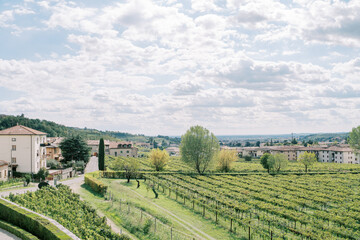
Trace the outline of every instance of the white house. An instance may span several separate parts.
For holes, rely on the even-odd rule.
[[[19,125],[6,129],[0,131],[0,159],[5,161],[9,163],[9,167],[11,171],[14,171],[26,173],[37,173],[41,167],[46,167],[46,152],[45,147],[40,146],[46,143],[46,133],[41,132],[21,125]]]

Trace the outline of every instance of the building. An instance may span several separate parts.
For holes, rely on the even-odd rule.
[[[180,149],[177,147],[169,147],[165,149],[169,154],[171,156],[180,156]]]
[[[88,145],[91,149],[91,155],[93,156],[97,156],[98,154],[99,148],[99,144],[100,140],[88,140],[87,143]],[[105,154],[110,154],[110,141],[108,140],[104,140]]]
[[[8,178],[8,165],[9,165],[6,161],[0,160],[0,181],[6,181]]]
[[[134,144],[138,147],[141,147],[145,148],[150,149],[151,145],[150,143],[141,142],[137,142]]]
[[[61,149],[60,148],[60,144],[64,138],[60,137],[50,137],[48,138],[47,139],[47,144],[45,145],[46,153],[46,159],[48,160],[53,159],[59,161],[62,159]]]
[[[297,161],[300,155],[306,152],[310,152],[314,153],[319,162],[347,163],[350,164],[360,164],[360,155],[354,152],[348,145],[344,144],[340,144],[336,146],[326,146],[328,145],[319,146],[305,147],[297,145],[293,146],[277,146],[255,147],[229,147],[225,146],[221,147],[222,149],[235,150],[237,151],[240,157],[246,156],[250,156],[255,158],[259,158],[265,153],[275,154],[278,153],[285,155],[289,161]]]
[[[10,172],[14,171],[26,173],[37,173],[42,167],[46,167],[46,152],[45,147],[41,146],[47,142],[46,133],[41,132],[21,125],[19,125],[6,129],[0,131],[0,159],[1,159],[9,163]]]
[[[137,157],[138,155],[138,148],[134,147],[133,143],[131,142],[124,141],[120,142],[110,142],[109,151],[110,149],[110,155],[117,157],[117,156],[128,157]]]

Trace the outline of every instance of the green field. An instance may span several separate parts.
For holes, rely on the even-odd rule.
[[[250,229],[251,239],[269,239],[272,234],[273,239],[360,239],[360,174],[336,174],[314,175],[280,175],[276,176],[266,175],[232,176],[188,176],[177,174],[169,175],[147,176],[149,185],[154,184],[158,191],[165,192],[168,197],[183,203],[188,207],[192,208],[194,212],[202,213],[208,218],[237,234],[241,237],[247,237]]]

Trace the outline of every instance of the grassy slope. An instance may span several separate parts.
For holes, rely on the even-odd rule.
[[[199,214],[197,214],[179,204],[173,200],[167,198],[160,193],[159,199],[154,199],[154,195],[151,190],[147,190],[146,185],[142,183],[140,188],[136,190],[136,186],[135,182],[125,183],[124,180],[109,180],[101,179],[110,186],[110,190],[117,198],[126,199],[134,202],[137,206],[142,208],[147,212],[161,219],[166,219],[167,223],[177,229],[187,234],[194,235],[194,232],[192,232],[179,223],[178,219],[170,215],[161,208],[164,208],[174,214],[184,222],[187,222],[190,226],[194,226],[209,235],[217,239],[237,239],[229,233],[226,229],[216,226],[212,221],[205,219]],[[102,211],[117,224],[122,225],[122,220],[117,217],[115,209],[110,208],[111,204],[107,202],[83,188],[80,192],[81,197],[95,206]],[[161,206],[160,208],[152,204],[154,203]],[[197,232],[200,235],[205,238],[201,233]]]

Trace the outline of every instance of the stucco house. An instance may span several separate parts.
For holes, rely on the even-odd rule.
[[[18,125],[13,127],[6,129],[0,131],[0,159],[1,159],[9,163],[9,168],[10,172],[14,171],[26,173],[37,173],[42,167],[46,167],[46,152],[45,147],[41,146],[41,145],[46,143],[46,133],[35,130],[22,125]]]
[[[131,142],[123,141],[121,142],[110,142],[110,155],[117,157],[117,156],[130,157],[138,157],[138,148],[134,147],[133,143]]]

